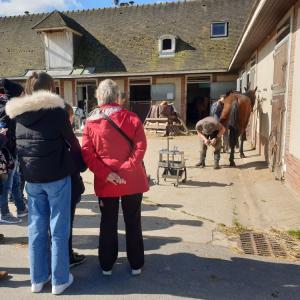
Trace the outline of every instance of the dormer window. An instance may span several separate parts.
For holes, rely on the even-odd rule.
[[[82,35],[77,29],[78,26],[75,21],[71,19],[67,16],[57,11],[53,11],[42,20],[32,28],[41,34],[44,43],[45,53],[45,57],[46,69],[50,71],[55,70],[69,70],[73,69],[75,59],[74,54],[76,46],[76,42]]]
[[[172,35],[165,35],[159,38],[159,56],[162,57],[171,57],[175,55],[176,45],[176,37]]]
[[[228,23],[226,22],[215,22],[211,24],[211,37],[217,38],[220,37],[227,37],[228,35]]]

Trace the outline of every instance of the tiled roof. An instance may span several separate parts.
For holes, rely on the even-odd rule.
[[[32,29],[37,30],[49,29],[58,28],[63,28],[67,27],[76,31],[78,30],[80,26],[72,19],[67,16],[59,11],[56,10],[49,14],[43,19],[38,23],[34,25]]]
[[[75,54],[75,67],[85,68],[96,67],[95,73],[103,73],[126,72],[130,73],[161,72],[227,69],[245,25],[254,4],[256,0],[199,0],[193,1],[140,6],[64,12],[63,14],[53,13],[47,18],[47,14],[0,18],[0,76],[23,76],[28,69],[45,69],[44,47],[42,39],[34,28],[49,26],[54,26],[58,24],[65,24],[83,34],[78,48]],[[166,34],[171,34],[178,37],[175,57],[160,58],[158,54],[158,41],[159,37]],[[210,39],[210,26],[213,21],[222,21],[229,22],[229,38]]]

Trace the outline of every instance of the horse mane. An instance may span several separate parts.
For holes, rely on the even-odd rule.
[[[256,98],[255,95],[255,90],[247,90],[246,92],[242,94],[242,95],[246,96],[250,99],[252,108],[254,107]]]
[[[238,91],[231,89],[232,90],[228,90],[225,95],[225,99],[227,97],[232,93],[240,93]]]
[[[227,91],[225,96],[223,100],[224,105],[223,108],[220,118],[220,121],[223,126],[226,126],[228,122],[230,116],[231,108],[233,100],[229,97],[234,97],[235,93],[236,92],[232,90],[228,90],[230,91]]]

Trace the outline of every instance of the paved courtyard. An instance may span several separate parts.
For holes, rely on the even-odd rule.
[[[248,228],[263,230],[274,228],[283,230],[300,229],[300,198],[280,182],[274,181],[265,164],[256,151],[247,149],[245,159],[237,159],[237,168],[229,168],[227,154],[222,156],[221,170],[212,170],[213,156],[209,151],[206,169],[195,168],[199,155],[199,142],[196,136],[176,137],[170,141],[171,149],[174,145],[185,152],[188,177],[187,182],[176,188],[171,180],[161,181],[159,185],[153,185],[145,197],[143,207],[143,223],[146,257],[146,263],[142,275],[138,277],[131,277],[126,259],[124,229],[121,211],[119,231],[119,259],[110,278],[103,278],[97,259],[97,250],[100,216],[96,199],[93,194],[92,175],[88,171],[84,175],[86,193],[77,209],[74,230],[74,245],[77,252],[86,254],[88,258],[86,263],[71,270],[75,277],[74,283],[61,298],[66,299],[95,299],[101,297],[105,299],[208,299],[235,300],[300,299],[300,267],[298,263],[263,257],[242,255],[233,250],[225,236],[218,234],[217,229],[220,223],[230,227],[237,223]],[[6,269],[10,274],[10,279],[0,282],[0,299],[52,299],[50,285],[39,295],[31,295],[27,253],[26,220],[19,225],[0,225],[0,231],[6,235],[6,243],[0,246],[0,269]],[[158,150],[166,147],[166,138],[149,137],[145,164],[148,172],[155,181],[158,159]]]

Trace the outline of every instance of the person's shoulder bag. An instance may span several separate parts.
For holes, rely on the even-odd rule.
[[[133,150],[134,145],[133,141],[129,138],[127,134],[113,121],[110,117],[101,111],[100,112],[100,116],[104,119],[109,122],[112,127],[116,129],[115,130],[119,132],[128,143]],[[148,175],[147,174],[145,166],[144,161],[142,161],[142,165],[145,171],[146,175],[148,179],[148,181],[150,180],[150,176]]]

